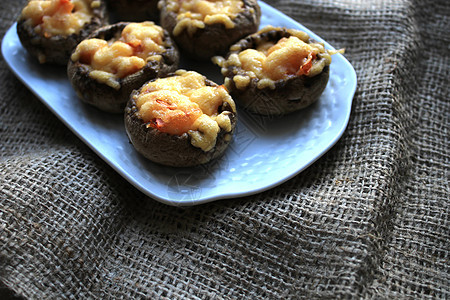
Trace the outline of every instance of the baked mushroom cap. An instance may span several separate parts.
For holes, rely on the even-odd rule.
[[[331,61],[331,56],[334,52],[325,50],[323,44],[310,39],[306,33],[296,30],[284,28],[278,28],[269,26],[256,33],[248,36],[231,46],[226,58],[215,57],[214,61],[222,68],[222,73],[225,78],[225,85],[238,105],[251,112],[266,115],[284,115],[307,107],[318,99],[326,87],[329,77],[329,65]],[[305,57],[298,56],[298,60],[303,60],[293,74],[278,78],[279,74],[275,75],[275,79],[267,78],[260,78],[242,67],[243,62],[239,61],[239,55],[248,49],[266,48],[276,44],[283,39],[285,40],[294,36],[308,45],[304,47],[315,49],[313,55]],[[297,59],[296,54],[285,51],[278,58],[282,61],[289,61],[290,57]],[[280,69],[272,65],[265,70],[270,73]]]
[[[159,17],[158,0],[107,0],[108,7],[110,7],[111,15],[118,20],[123,21],[144,21],[149,20],[154,21],[158,21]]]
[[[229,102],[224,101],[218,106],[217,115],[222,115],[229,118],[229,128],[225,129],[221,127],[216,136],[212,147],[206,151],[198,146],[194,146],[193,139],[194,135],[203,134],[198,128],[193,134],[192,130],[178,134],[173,134],[161,131],[153,124],[154,120],[148,122],[144,120],[140,113],[136,102],[137,98],[145,87],[145,84],[141,89],[133,91],[125,110],[124,118],[126,131],[130,141],[136,150],[145,157],[154,162],[164,165],[176,167],[186,167],[204,164],[223,155],[232,138],[237,119],[236,109],[233,101]],[[218,87],[217,84],[205,78],[205,85],[209,87]],[[175,73],[168,76],[179,76],[181,71]],[[154,82],[156,79],[149,82]]]
[[[86,4],[90,9],[91,18],[89,22],[84,24],[80,30],[67,35],[61,34],[50,34],[45,32],[45,30],[36,27],[30,19],[25,17],[24,11],[25,7],[18,19],[17,26],[17,33],[21,43],[31,56],[35,58],[41,63],[55,64],[62,65],[66,65],[73,50],[77,45],[81,41],[98,28],[109,23],[106,5],[103,0],[76,0]],[[64,0],[59,0],[58,5],[66,5],[72,1]],[[76,4],[72,12],[76,11],[77,7]]]
[[[179,58],[179,53],[177,48],[167,31],[163,30],[163,41],[164,51],[157,54],[155,59],[148,57],[144,66],[136,72],[122,78],[118,77],[111,81],[100,81],[92,75],[93,68],[79,60],[70,59],[67,68],[68,77],[73,87],[82,101],[98,108],[104,111],[114,113],[122,113],[132,91],[139,88],[146,82],[154,78],[165,76],[178,68]],[[126,26],[133,23],[129,22],[120,22],[115,24],[110,25],[100,28],[88,37],[90,39],[99,39],[107,41],[117,40]]]
[[[231,45],[246,36],[257,31],[260,23],[261,10],[257,0],[242,0],[242,11],[238,13],[234,18],[231,18],[231,22],[227,25],[220,21],[214,21],[205,23],[205,20],[200,20],[185,18],[178,20],[178,14],[177,9],[172,9],[172,7],[177,7],[182,4],[174,5],[174,3],[180,3],[180,0],[161,0],[159,3],[159,8],[161,12],[160,17],[161,26],[168,30],[181,50],[188,56],[193,59],[202,60],[208,60],[215,55],[225,55]]]

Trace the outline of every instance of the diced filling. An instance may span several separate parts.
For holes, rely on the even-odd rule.
[[[224,75],[228,73],[228,68],[234,66],[242,70],[232,78],[235,85],[238,89],[244,89],[250,84],[251,80],[256,78],[258,80],[257,87],[261,89],[268,87],[274,89],[276,80],[284,80],[303,75],[311,77],[318,75],[322,71],[324,67],[330,65],[331,61],[331,56],[335,52],[326,50],[322,43],[308,43],[309,37],[306,33],[296,30],[289,30],[290,36],[287,38],[283,38],[275,43],[269,41],[260,43],[255,49],[251,48],[240,52],[231,54],[226,61],[221,57],[214,57],[215,63],[222,67],[222,72]],[[230,85],[230,79],[226,78],[226,85]]]
[[[186,29],[191,36],[199,28],[205,28],[205,24],[208,25],[219,23],[223,24],[227,29],[232,28],[235,26],[233,19],[244,10],[244,4],[242,0],[214,0],[210,1],[204,0],[167,0],[167,10],[177,14],[177,23],[172,33],[177,36]]]
[[[162,58],[160,54],[165,51],[164,42],[164,33],[163,28],[149,21],[140,23],[130,23],[123,29],[120,38],[109,41],[97,38],[87,39],[81,42],[77,47],[71,57],[72,61],[78,61],[83,64],[88,65],[92,68],[89,76],[114,88],[120,88],[120,84],[117,79],[123,78],[140,70],[151,60],[159,60]]]
[[[101,1],[73,0],[31,0],[22,10],[21,18],[26,20],[34,29],[36,33],[41,34],[48,38],[54,36],[67,36],[78,33],[84,26],[86,24],[90,22],[92,17],[92,8],[98,7]]]
[[[186,133],[190,136],[192,145],[196,147],[200,148],[206,152],[210,150],[215,146],[218,133],[222,129],[226,132],[230,132],[232,128],[229,111],[224,111],[219,114],[219,109],[224,103],[228,103],[234,112],[235,110],[235,104],[231,97],[223,86],[206,86],[205,77],[196,72],[190,71],[178,70],[175,76],[157,79],[148,83],[142,87],[140,93],[135,97],[136,105],[138,109],[137,115],[150,127],[155,128],[161,132],[167,133],[173,135],[181,135]]]

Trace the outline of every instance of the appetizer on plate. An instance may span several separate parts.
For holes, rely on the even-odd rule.
[[[222,155],[231,141],[237,118],[235,104],[233,100],[223,85],[218,85],[197,72],[191,71],[179,70],[169,76],[153,80],[143,85],[140,89],[133,92],[125,110],[125,125],[128,136],[132,144],[138,152],[151,161],[165,165],[179,167],[193,166],[206,163]]]
[[[230,92],[237,104],[252,112],[267,115],[281,115],[302,109],[313,103],[320,97],[328,82],[331,61],[331,55],[343,50],[333,51],[325,49],[324,44],[311,39],[307,33],[298,30],[268,26],[255,33],[248,36],[230,47],[230,51],[225,58],[218,56],[213,58],[214,62],[221,67],[221,71],[225,79],[225,85]]]
[[[73,52],[68,64],[67,71],[70,82],[81,100],[102,110],[114,113],[122,113],[132,91],[151,79],[164,76],[178,69],[179,57],[178,49],[166,30],[150,21],[138,23],[122,22],[100,28],[79,44]]]
[[[157,21],[159,18],[158,0],[106,0],[107,4],[110,9],[112,16],[121,21]]]
[[[96,29],[104,25],[108,24],[108,17],[105,3],[101,0],[30,0],[23,9],[18,19],[17,26],[17,33],[22,44],[27,51],[41,63],[50,63],[66,65],[71,53],[78,43],[85,38]]]
[[[192,58],[200,60],[208,60],[215,55],[224,55],[228,50],[229,46],[246,36],[257,31],[260,22],[261,10],[257,0],[218,0],[214,1],[198,0],[161,0],[159,3],[161,25],[169,31],[180,48],[182,50]]]

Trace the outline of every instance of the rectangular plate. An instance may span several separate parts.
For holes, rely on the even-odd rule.
[[[356,88],[356,74],[350,63],[340,54],[333,55],[328,84],[320,99],[314,104],[303,110],[280,118],[262,117],[239,110],[237,127],[232,142],[223,157],[203,166],[188,168],[175,168],[162,166],[148,161],[136,152],[128,140],[123,123],[123,116],[105,113],[80,102],[68,81],[65,68],[61,67],[40,65],[31,58],[21,44],[16,33],[16,23],[7,32],[2,42],[2,53],[6,62],[20,80],[69,128],[95,152],[128,181],[145,194],[163,203],[179,206],[189,206],[221,199],[245,196],[265,191],[286,181],[299,173],[313,163],[334,145],[342,135],[348,123],[352,101]],[[327,49],[333,49],[328,43],[303,26],[267,4],[259,1],[262,10],[261,27],[269,25],[299,29],[305,31],[313,38],[324,43]],[[219,67],[212,64],[183,61],[179,68],[198,71],[219,84],[223,82]]]

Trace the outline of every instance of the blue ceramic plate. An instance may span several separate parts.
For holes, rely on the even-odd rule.
[[[194,205],[221,199],[250,195],[270,189],[286,181],[299,173],[313,163],[334,145],[342,135],[348,123],[352,101],[356,88],[356,74],[350,63],[340,54],[334,55],[330,70],[329,82],[319,101],[302,111],[279,118],[262,117],[238,111],[239,118],[234,138],[223,157],[206,165],[192,168],[174,168],[161,166],[148,161],[136,152],[128,140],[123,123],[123,116],[107,114],[80,102],[68,81],[64,67],[50,67],[40,65],[30,58],[21,44],[16,33],[16,23],[7,32],[2,42],[2,53],[6,62],[19,79],[70,129],[92,149],[128,181],[148,196],[166,204],[180,206]],[[268,25],[288,27],[303,30],[316,40],[324,42],[328,49],[333,49],[329,44],[303,26],[267,4],[260,2],[262,12],[261,27]],[[223,82],[219,68],[211,64],[201,64],[184,61],[180,68],[198,71],[219,84]]]

